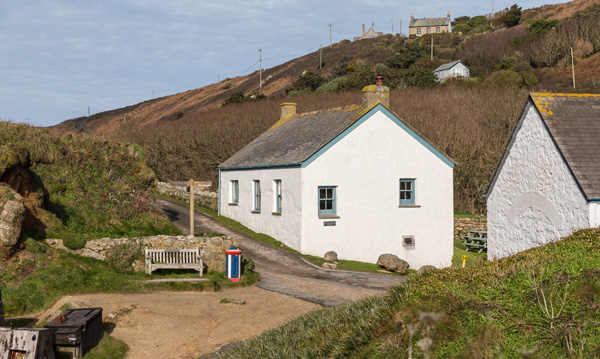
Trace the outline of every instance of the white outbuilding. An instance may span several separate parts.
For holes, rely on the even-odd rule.
[[[439,82],[443,82],[449,78],[464,78],[470,76],[470,72],[469,68],[460,62],[459,60],[443,64],[434,70],[434,73],[438,79]]]
[[[600,95],[531,93],[497,169],[487,193],[488,259],[501,258],[560,239],[576,230],[600,226],[600,128]]]
[[[240,222],[254,231],[267,234],[304,254],[322,256],[329,251],[337,252],[338,258],[375,263],[381,254],[392,253],[405,260],[415,269],[427,264],[441,267],[450,265],[453,252],[453,173],[454,161],[421,136],[410,126],[389,110],[389,89],[381,84],[363,88],[363,105],[346,107],[296,114],[296,104],[282,103],[281,119],[268,130],[219,166],[219,213]]]

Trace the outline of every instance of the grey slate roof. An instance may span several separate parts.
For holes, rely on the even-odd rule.
[[[431,18],[415,19],[411,21],[410,22],[409,27],[422,27],[447,26],[450,24],[450,20],[446,17],[441,17],[443,18]]]
[[[578,94],[531,93],[529,103],[536,107],[558,148],[587,199],[597,201],[600,197],[600,95]],[[491,193],[495,182],[520,126],[525,117],[529,105],[527,105],[513,134],[488,190],[487,195]]]
[[[549,130],[586,196],[590,198],[600,198],[600,95],[573,94],[531,93],[531,99],[537,108]]]
[[[459,63],[460,63],[460,60],[458,60],[452,62],[440,65],[439,67],[434,70],[434,72],[443,71],[449,69],[450,69]]]
[[[364,109],[359,106],[349,106],[347,107],[316,111],[295,115],[286,120],[281,120],[276,123],[268,130],[256,138],[250,143],[220,165],[220,169],[235,168],[245,168],[275,166],[298,166],[357,120],[363,113]]]

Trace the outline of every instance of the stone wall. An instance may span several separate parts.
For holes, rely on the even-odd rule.
[[[196,205],[211,209],[211,210],[218,211],[218,194],[215,192],[211,192],[202,187],[195,188],[194,195],[194,201]],[[177,186],[164,182],[158,182],[157,189],[159,193],[189,202],[189,186]]]
[[[216,270],[214,271],[225,272],[225,256],[224,251],[233,246],[237,246],[237,242],[233,239],[228,237],[209,237],[175,236],[159,235],[159,236],[124,238],[115,239],[107,238],[88,240],[84,248],[76,250],[71,250],[65,247],[61,239],[45,239],[50,246],[83,256],[91,257],[102,260],[106,260],[107,253],[113,248],[120,245],[133,244],[143,247],[173,249],[180,249],[199,248],[201,257],[206,267],[206,271]],[[144,270],[144,263],[134,263],[134,270]]]
[[[468,230],[487,231],[487,217],[477,217],[473,218],[461,217],[460,218],[454,217],[454,239],[460,239],[463,232]]]

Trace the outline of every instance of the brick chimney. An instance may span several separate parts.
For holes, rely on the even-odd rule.
[[[298,104],[289,102],[284,102],[286,103],[281,103],[281,113],[280,120],[284,120],[288,119],[294,115],[296,114],[297,105]]]
[[[366,36],[365,35],[365,27],[363,23],[362,25],[362,37]]]
[[[383,76],[379,75],[375,77],[375,85],[371,85],[367,86],[362,89],[363,97],[363,108],[372,108],[375,104],[380,103],[385,106],[389,108],[389,88],[383,85]]]

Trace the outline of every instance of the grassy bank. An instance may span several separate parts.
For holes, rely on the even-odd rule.
[[[227,353],[223,358],[245,358],[250,357],[273,358],[343,358],[406,358],[410,350],[415,358],[425,357],[425,351],[435,358],[518,358],[523,356],[541,358],[592,358],[600,356],[600,229],[591,229],[578,232],[562,241],[527,251],[501,260],[478,263],[467,268],[453,267],[412,277],[407,285],[396,287],[386,297],[375,297],[332,309],[326,309],[311,313],[276,329],[268,331]],[[426,345],[431,338],[431,348]]]
[[[18,260],[8,266],[0,275],[2,295],[6,316],[11,316],[40,311],[49,307],[64,295],[92,293],[129,293],[153,291],[216,291],[223,288],[252,285],[258,280],[258,275],[254,273],[245,273],[240,282],[233,283],[223,273],[211,272],[204,275],[210,281],[194,283],[185,282],[141,283],[136,280],[155,278],[181,276],[174,274],[155,274],[151,277],[144,273],[136,272],[120,271],[112,267],[106,262],[91,258],[78,256],[54,249],[29,239],[26,243],[27,249],[20,253]]]

